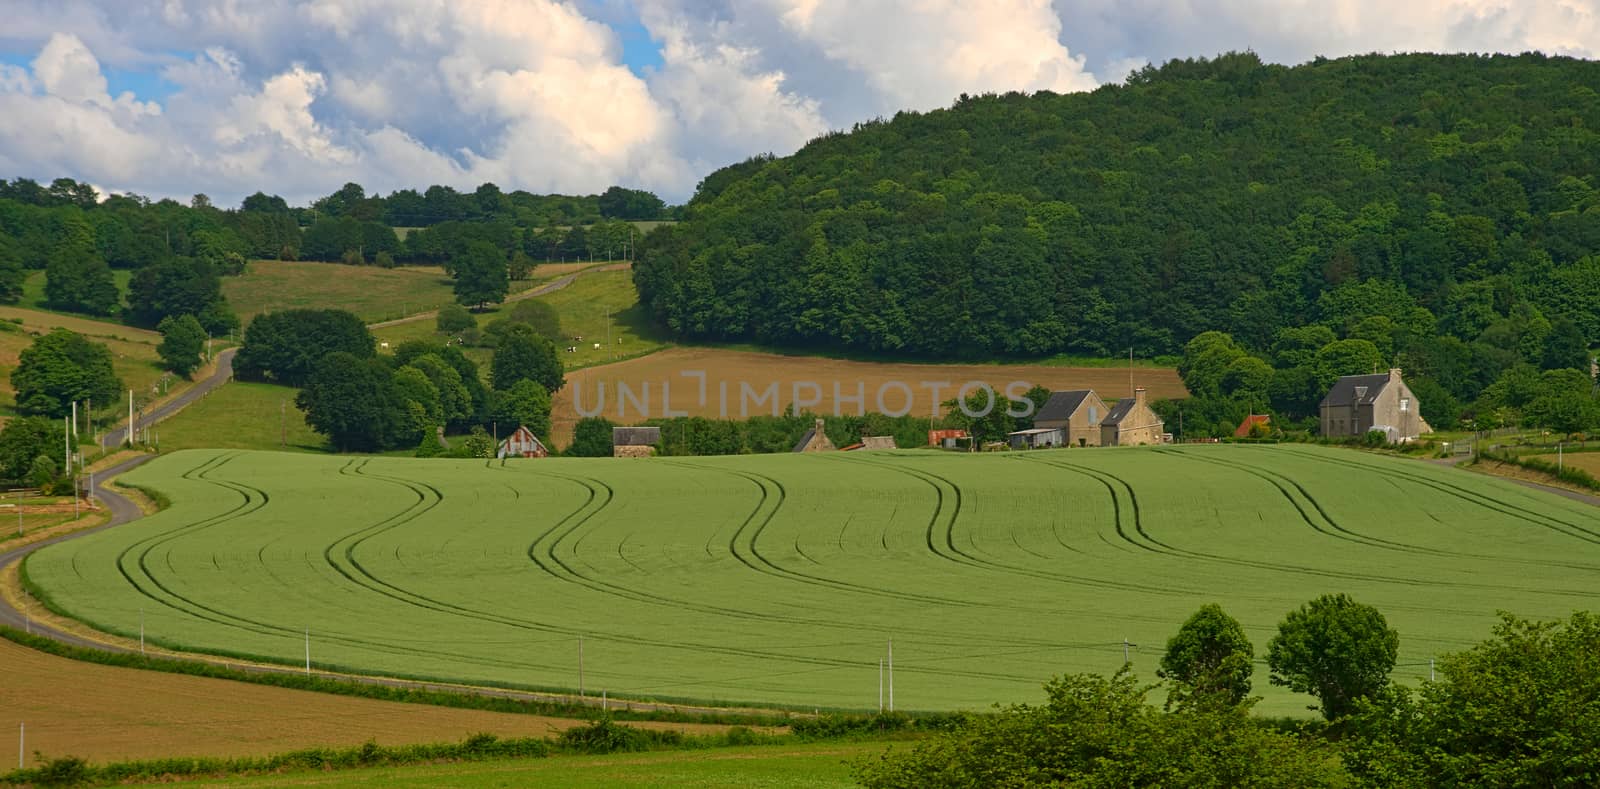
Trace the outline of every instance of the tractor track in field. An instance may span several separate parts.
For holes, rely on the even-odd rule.
[[[1306,566],[1237,558],[1178,548],[1155,539],[1145,530],[1136,495],[1131,485],[1120,477],[1099,469],[1091,470],[1057,461],[1027,458],[1034,461],[1096,477],[1102,476],[1123,487],[1130,500],[1136,532],[1159,547],[1159,552],[1178,557],[1294,574],[1420,587],[1442,586],[1487,591],[1504,591],[1592,598],[1593,592],[1578,590],[1555,590],[1539,587],[1528,587],[1435,580],[1330,570]],[[1302,507],[1295,507],[1313,529],[1325,535],[1348,540],[1367,547],[1389,547],[1371,544],[1348,536],[1329,532],[1316,526]],[[1415,609],[1445,613],[1451,610],[1422,606]],[[1280,489],[1285,497],[1289,497],[1288,491]]]
[[[730,655],[763,660],[806,663],[829,668],[863,668],[867,662],[803,656],[712,644],[661,640],[621,633],[571,628],[515,618],[451,603],[404,589],[372,576],[363,569],[361,574],[392,592],[351,580],[369,590],[416,607],[537,632],[602,639],[648,647]],[[607,490],[608,496],[601,505],[584,513],[591,500],[539,537],[529,549],[530,558],[556,578],[600,592],[643,602],[660,604],[673,608],[700,608],[724,615],[744,614],[747,618],[765,621],[786,621],[848,629],[854,626],[834,622],[765,615],[686,603],[598,581],[581,574],[555,555],[557,545],[610,503],[613,494],[610,487],[593,480]],[[1008,681],[1029,681],[1025,677],[986,672],[961,672],[932,668],[916,668],[907,666],[906,671],[959,677],[975,676]],[[545,558],[560,566],[571,578],[552,571],[536,556],[538,544],[581,512],[583,516],[548,542],[544,551]],[[405,481],[364,473],[368,477],[406,484]],[[1047,644],[1044,648],[1061,648],[1074,645]],[[485,665],[497,665],[493,662],[477,661]],[[402,516],[392,516],[381,524]],[[578,478],[552,474],[574,480]]]
[[[1234,468],[1265,480],[1277,487],[1283,495],[1293,501],[1287,489],[1274,478],[1294,487],[1332,527],[1360,544],[1407,553],[1427,554],[1435,556],[1498,562],[1511,562],[1543,567],[1558,567],[1588,571],[1600,571],[1600,565],[1503,557],[1433,548],[1364,535],[1341,526],[1301,484],[1283,475],[1254,465],[1233,460],[1210,458],[1204,460],[1192,453],[1176,449],[1156,450],[1156,451],[1201,462],[1210,462]],[[1409,481],[1422,485],[1423,479],[1412,475],[1401,475]],[[1385,478],[1394,485],[1393,478]],[[1298,505],[1304,518],[1306,513]]]
[[[941,559],[969,568],[992,571],[1096,589],[1168,595],[1191,596],[1201,593],[1196,590],[1104,580],[1090,577],[1040,571],[976,557],[956,546],[955,525],[959,518],[962,505],[960,488],[948,479],[930,472],[896,466],[862,458],[847,458],[840,461],[866,464],[887,469],[918,480],[932,488],[936,495],[936,508],[925,532],[925,540],[929,551]]]
[[[1465,487],[1414,473],[1407,469],[1402,469],[1398,460],[1392,468],[1380,469],[1334,457],[1322,457],[1290,449],[1298,456],[1317,462],[1337,465],[1374,474],[1390,474],[1401,477],[1475,505],[1511,516],[1529,523],[1590,544],[1600,545],[1600,531],[1593,531],[1588,527],[1524,508]]]

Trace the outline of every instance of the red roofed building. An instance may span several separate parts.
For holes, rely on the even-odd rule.
[[[1269,415],[1249,415],[1239,426],[1236,430],[1234,436],[1236,438],[1245,438],[1250,437],[1252,429],[1255,425],[1261,425],[1264,431],[1270,427],[1271,419]]]

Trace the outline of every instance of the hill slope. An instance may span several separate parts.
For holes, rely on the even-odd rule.
[[[686,222],[655,234],[634,267],[642,298],[657,319],[682,336],[942,355],[1171,353],[1200,331],[1225,329],[1252,348],[1265,349],[1278,329],[1323,320],[1343,334],[1358,319],[1381,314],[1406,331],[1397,346],[1439,333],[1476,343],[1496,321],[1570,318],[1591,344],[1600,340],[1600,257],[1600,202],[1594,180],[1600,150],[1600,63],[1542,56],[1365,56],[1287,67],[1262,64],[1252,53],[1175,62],[1090,93],[961,97],[950,110],[904,114],[817,139],[792,157],[754,159],[709,175],[686,210]],[[1519,354],[1517,338],[1487,341]]]

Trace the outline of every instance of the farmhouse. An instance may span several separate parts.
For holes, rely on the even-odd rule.
[[[824,419],[817,418],[812,429],[808,430],[801,438],[794,448],[793,453],[810,453],[835,451],[836,448],[827,437],[824,431]]]
[[[1014,449],[1031,449],[1061,446],[1065,441],[1063,428],[1036,428],[1012,432],[1007,434],[1009,446]]]
[[[517,430],[499,444],[496,458],[503,459],[510,457],[535,458],[543,458],[549,455],[548,449],[531,430],[524,426],[519,426]]]
[[[1147,405],[1147,390],[1141,387],[1135,389],[1134,397],[1119,401],[1100,423],[1102,446],[1154,445],[1164,442],[1164,421]]]
[[[1345,437],[1360,436],[1373,431],[1385,432],[1388,441],[1396,443],[1414,440],[1432,429],[1420,416],[1420,406],[1415,396],[1402,379],[1402,371],[1396,367],[1385,374],[1345,376],[1338,379],[1319,405],[1321,435],[1328,437]]]
[[[613,427],[613,457],[652,457],[655,453],[655,447],[661,442],[661,432],[659,427]]]
[[[1061,429],[1063,436],[1057,445],[1100,446],[1102,439],[1100,425],[1108,410],[1101,398],[1091,390],[1054,392],[1033,418],[1033,427],[1037,429]]]

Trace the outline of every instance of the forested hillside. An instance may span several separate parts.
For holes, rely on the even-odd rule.
[[[759,157],[707,176],[676,227],[652,234],[634,269],[641,295],[657,319],[682,336],[928,356],[1026,356],[1065,352],[1101,355],[1176,353],[1205,330],[1227,331],[1246,350],[1268,360],[1282,330],[1321,323],[1343,339],[1370,339],[1382,353],[1467,400],[1519,361],[1540,366],[1553,331],[1585,345],[1600,341],[1600,93],[1600,63],[1542,56],[1365,56],[1287,67],[1262,64],[1253,54],[1231,54],[1212,60],[1175,61],[1090,93],[961,97],[951,109],[899,115],[815,140],[791,158]]]

